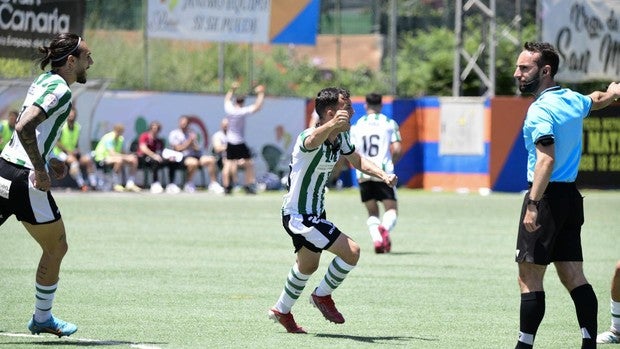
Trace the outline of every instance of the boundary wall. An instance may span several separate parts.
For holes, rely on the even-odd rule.
[[[488,99],[425,97],[410,99],[398,99],[384,98],[383,112],[399,123],[402,140],[403,156],[394,167],[401,186],[438,191],[481,192],[495,191],[518,192],[527,189],[526,169],[527,155],[523,141],[522,124],[528,108],[532,101],[531,97],[498,96]],[[620,188],[620,104],[616,103],[608,108],[593,112],[585,119],[583,136],[584,148],[577,182],[580,187],[595,188]],[[477,154],[458,154],[458,147],[470,148],[472,141],[482,143],[482,151]],[[354,121],[364,114],[364,98],[357,97],[352,100],[355,111]],[[452,143],[453,154],[440,150],[446,139]],[[355,186],[355,177],[353,172],[349,180]],[[477,127],[482,127],[481,133],[471,132]],[[472,103],[481,105],[478,109],[472,109]],[[449,128],[457,132],[446,132]]]
[[[522,128],[523,119],[533,98],[498,96],[489,99],[461,97],[426,97],[403,99],[385,96],[383,112],[401,125],[403,155],[395,167],[400,186],[437,191],[480,192],[499,191],[518,192],[526,189],[526,154],[523,143]],[[76,94],[74,102],[78,110],[78,120],[82,125],[83,135],[79,146],[86,150],[116,123],[124,123],[126,146],[155,119],[163,123],[162,138],[167,138],[168,133],[176,127],[179,115],[192,115],[194,121],[193,126],[208,149],[210,135],[218,129],[221,118],[225,116],[222,95],[133,91],[86,91]],[[279,148],[284,157],[289,155],[296,136],[304,129],[314,108],[314,101],[301,98],[282,98],[267,96],[262,110],[247,119],[246,129],[247,143],[254,150],[257,176],[267,172],[268,164],[261,151],[268,145]],[[602,188],[620,188],[620,102],[600,111],[595,111],[585,120],[583,137],[584,147],[578,183],[581,187]],[[3,118],[9,108],[19,109],[25,94],[25,85],[6,87],[0,91],[0,113]],[[354,112],[352,123],[364,114],[364,97],[352,97]],[[356,185],[354,170],[341,175],[345,186]],[[283,157],[282,164],[289,162]]]

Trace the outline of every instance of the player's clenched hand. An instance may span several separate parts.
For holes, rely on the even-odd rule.
[[[34,170],[34,171],[30,173],[29,178],[32,183],[33,187],[37,189],[43,191],[47,191],[50,189],[51,185],[51,180],[49,175],[47,171],[43,170]]]
[[[347,130],[350,125],[350,117],[348,111],[344,110],[337,110],[336,114],[332,120],[331,119],[332,126],[334,129],[343,130]]]
[[[389,174],[384,178],[384,182],[391,187],[395,187],[397,183],[398,179],[396,175],[394,174]]]
[[[607,92],[615,94],[614,95],[614,99],[617,100],[619,97],[620,99],[620,84],[616,82],[611,82],[608,87],[607,90]]]
[[[50,176],[51,176],[55,179],[61,179],[66,176],[67,172],[67,167],[64,162],[61,161],[55,158],[51,158],[49,161],[49,168]]]

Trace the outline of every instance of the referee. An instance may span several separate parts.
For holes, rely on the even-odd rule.
[[[523,128],[525,146],[528,153],[527,176],[530,187],[524,197],[521,212],[516,249],[516,261],[518,265],[518,281],[521,293],[519,338],[515,348],[532,348],[537,330],[545,313],[545,294],[543,286],[543,278],[548,265],[553,262],[560,279],[573,300],[582,337],[582,348],[594,348],[597,331],[597,298],[583,271],[583,258],[580,232],[584,221],[583,198],[575,185],[582,149],[582,136],[583,120],[591,111],[604,108],[620,96],[620,85],[612,81],[606,92],[596,91],[587,96],[557,85],[554,79],[559,67],[559,55],[550,43],[526,42],[517,60],[514,76],[522,93],[535,95],[535,99],[527,111]]]

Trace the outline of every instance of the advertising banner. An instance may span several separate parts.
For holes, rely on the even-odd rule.
[[[593,111],[590,116],[584,119],[583,142],[583,151],[577,181],[582,187],[607,188],[620,188],[620,105],[613,105],[602,110]]]
[[[588,0],[542,0],[542,40],[553,44],[559,52],[561,59],[560,69],[555,79],[564,82],[582,82],[596,80],[607,80],[620,75],[620,1]]]
[[[484,143],[484,120],[485,98],[465,98],[465,97],[453,98],[445,97],[440,99],[440,126],[439,155],[483,155],[485,150]]]
[[[56,34],[70,32],[82,35],[84,27],[85,0],[34,0],[10,1],[2,0],[0,4],[0,56],[10,58],[32,59],[36,53],[36,49],[40,46],[48,45],[50,38]]]
[[[208,1],[186,0],[148,0],[147,19],[147,35],[151,38],[162,38],[178,40],[188,40],[218,42],[271,43],[290,43],[310,45],[315,45],[318,27],[319,11],[319,0],[216,0]]]

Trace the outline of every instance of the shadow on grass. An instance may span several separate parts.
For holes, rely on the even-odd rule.
[[[401,256],[408,255],[429,255],[431,254],[427,252],[423,252],[405,251],[392,251],[386,254],[387,255],[397,255]]]
[[[413,340],[420,341],[438,341],[437,339],[425,338],[421,337],[405,336],[355,336],[351,335],[333,334],[322,333],[314,335],[315,337],[326,338],[347,339],[359,342],[378,344],[377,342],[389,341],[393,341],[408,342]]]

